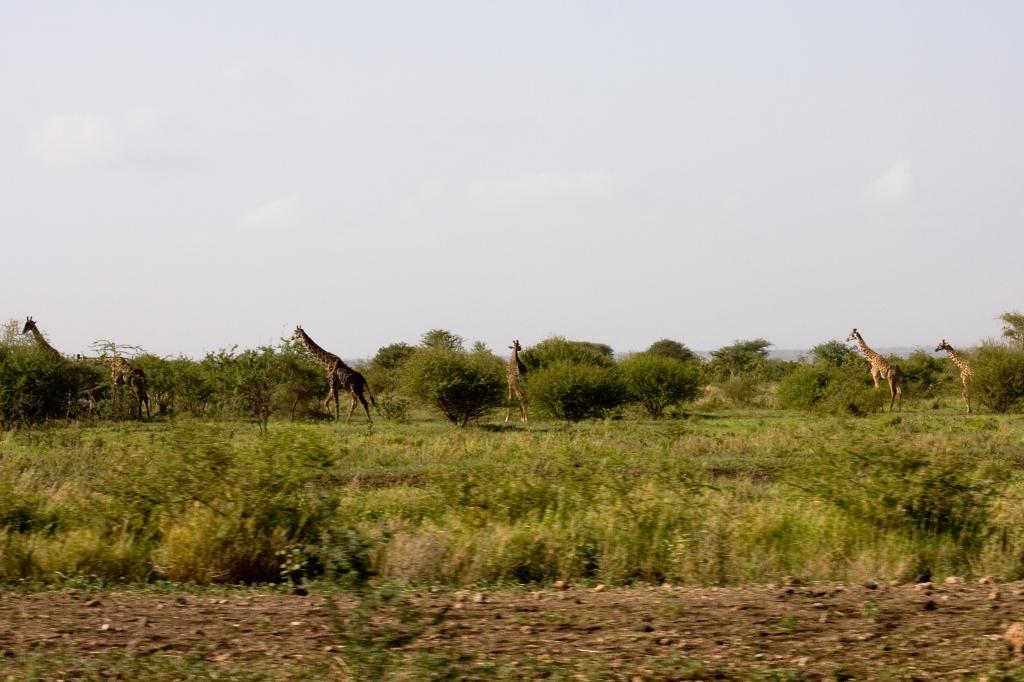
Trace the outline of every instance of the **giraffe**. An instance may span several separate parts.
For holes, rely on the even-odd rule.
[[[526,367],[519,357],[519,353],[522,349],[519,340],[514,340],[513,345],[508,347],[512,350],[512,354],[507,364],[508,404],[505,422],[509,421],[511,414],[511,402],[514,396],[519,402],[521,413],[520,422],[528,422],[527,411],[525,401],[525,388],[524,384],[527,371]]]
[[[44,353],[55,359],[63,361],[65,357],[49,343],[38,328],[36,322],[29,315],[22,330],[22,334],[31,333],[36,343]],[[96,411],[99,400],[103,397],[103,387],[97,386],[95,387],[82,389],[81,393],[86,397],[90,411]]]
[[[63,355],[47,342],[45,338],[38,328],[36,323],[30,315],[26,320],[25,324],[21,333],[23,334],[31,333],[37,345],[47,354],[56,359],[63,359]]]
[[[889,361],[868,346],[859,332],[854,328],[848,337],[846,341],[855,340],[859,348],[870,363],[870,372],[875,388],[879,387],[879,380],[883,378],[887,380],[891,394],[890,411],[894,410],[892,405],[897,404],[897,411],[901,411],[902,393],[902,372],[896,364]]]
[[[79,354],[75,359],[81,362],[88,362],[106,365],[111,371],[111,383],[115,386],[126,385],[133,391],[137,405],[137,419],[142,420],[142,407],[145,403],[147,420],[151,416],[148,393],[148,382],[144,371],[134,366],[125,358],[115,355],[110,356],[104,355],[94,358],[86,357]]]
[[[369,396],[370,402],[377,409],[375,399],[363,375],[343,362],[340,357],[329,352],[317,345],[301,326],[296,326],[293,338],[301,341],[315,361],[319,363],[325,371],[330,388],[324,403],[324,409],[329,410],[330,401],[334,399],[336,420],[340,420],[340,391],[346,391],[350,397],[350,407],[345,423],[350,422],[358,400],[362,405],[367,415],[368,421],[372,423],[364,390]]]
[[[950,360],[957,366],[960,371],[960,378],[962,385],[962,397],[966,404],[968,414],[972,413],[972,409],[969,397],[969,382],[973,376],[973,371],[969,364],[965,355],[956,350],[943,338],[941,342],[935,349],[935,353],[945,349],[948,354]]]

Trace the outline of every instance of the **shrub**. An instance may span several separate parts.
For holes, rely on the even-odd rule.
[[[530,400],[535,402],[548,414],[572,422],[577,422],[590,417],[602,417],[610,410],[625,403],[628,398],[627,388],[617,368],[588,364],[579,364],[563,360],[554,363],[531,374],[527,389]]]
[[[402,386],[411,395],[419,398],[435,406],[451,423],[463,426],[470,421],[478,419],[491,409],[501,404],[505,383],[500,359],[488,353],[469,353],[439,348],[426,348],[418,351],[407,360],[400,373]]]
[[[640,404],[654,418],[659,418],[667,407],[695,399],[700,393],[699,373],[692,363],[687,363],[671,357],[645,353],[633,356],[619,365],[631,400]]]
[[[61,358],[44,353],[33,347],[22,345],[0,345],[0,426],[7,427],[20,424],[34,424],[50,419],[67,417],[77,406],[77,398],[84,383],[92,376],[91,372],[74,367]]]
[[[972,364],[973,376],[972,388],[981,404],[996,412],[1018,412],[1024,410],[1024,350],[989,343],[982,346],[975,352]]]
[[[916,350],[906,358],[897,361],[904,375],[904,386],[909,388],[913,395],[925,398],[933,398],[941,394],[953,393],[959,384],[958,373],[954,364],[942,358],[938,358],[923,350]]]
[[[780,407],[837,414],[863,415],[877,410],[880,405],[879,396],[861,366],[849,365],[838,366],[829,362],[818,362],[813,364],[801,364],[780,382],[778,395]]]
[[[537,370],[560,362],[589,365],[603,367],[610,367],[614,365],[610,347],[603,344],[596,344],[591,342],[573,341],[568,340],[563,337],[551,337],[520,353],[520,357],[529,370]],[[602,349],[608,349],[608,354]]]

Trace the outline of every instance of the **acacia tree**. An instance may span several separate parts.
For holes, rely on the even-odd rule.
[[[768,348],[773,344],[762,338],[751,340],[740,340],[711,352],[712,359],[710,365],[715,374],[722,379],[749,374],[763,364],[768,355]]]
[[[1016,311],[1003,313],[1000,317],[1004,324],[1002,336],[1009,339],[1011,343],[1024,350],[1024,314]]]
[[[447,330],[438,328],[425,332],[421,338],[421,348],[456,351],[460,351],[464,350],[464,338]]]
[[[681,342],[675,340],[664,338],[653,343],[645,352],[646,354],[671,358],[686,362],[699,360],[699,356]]]

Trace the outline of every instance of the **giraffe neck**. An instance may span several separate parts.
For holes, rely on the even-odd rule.
[[[316,361],[323,366],[325,370],[330,371],[338,367],[347,369],[347,365],[336,355],[327,351],[314,342],[305,331],[300,329],[300,336],[306,348]]]
[[[858,346],[863,354],[869,359],[873,361],[881,358],[880,354],[879,354],[869,347],[860,335],[861,334],[857,334],[856,339]]]
[[[951,346],[947,344],[946,350],[951,360],[962,372],[970,373],[970,368],[965,358]]]
[[[46,341],[45,338],[36,326],[32,326],[30,330],[38,346],[48,353],[56,357],[60,357],[60,353]]]

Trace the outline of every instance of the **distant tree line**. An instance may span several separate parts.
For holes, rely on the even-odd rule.
[[[530,413],[572,422],[637,411],[653,418],[679,413],[679,409],[781,408],[840,414],[866,414],[879,410],[882,392],[873,390],[866,363],[857,351],[837,339],[814,346],[807,357],[793,362],[769,357],[770,342],[764,339],[740,340],[711,352],[706,361],[678,340],[660,339],[641,352],[618,358],[608,344],[554,337],[527,346],[519,356],[527,369],[525,382]],[[224,348],[198,359],[140,354],[131,359],[148,377],[150,398],[157,418],[185,415],[203,419],[247,419],[265,429],[270,420],[314,420],[330,418],[321,404],[329,388],[322,369],[292,340],[282,340],[279,344],[252,349]],[[506,404],[506,360],[478,341],[467,348],[464,338],[446,329],[431,329],[415,344],[397,342],[381,347],[373,358],[357,366],[378,396],[382,416],[402,422],[411,418],[415,410],[429,409],[454,424],[463,425],[480,420]],[[124,419],[131,415],[123,387],[109,386],[109,375],[101,368],[44,353],[19,332],[13,320],[0,329],[0,426],[8,427],[64,418]],[[992,411],[1007,412],[1024,410],[1024,314],[1003,314],[1005,342],[988,341],[968,355],[974,368],[973,389],[980,403]],[[904,372],[906,393],[920,406],[937,406],[960,394],[958,369],[945,358],[920,350],[896,360]],[[96,388],[106,398],[97,405],[87,399]]]

